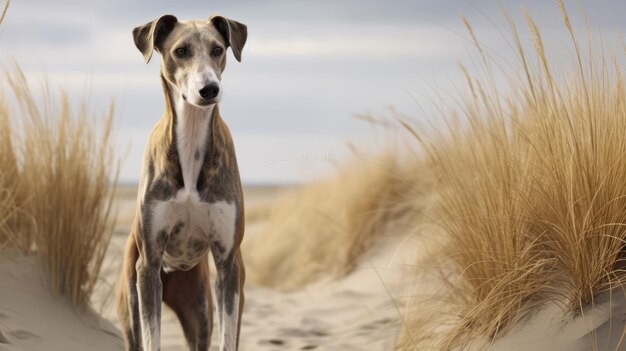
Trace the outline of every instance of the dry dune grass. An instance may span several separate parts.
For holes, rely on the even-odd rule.
[[[15,157],[9,125],[8,116],[4,113],[0,113],[0,164],[3,168],[0,172],[0,249],[12,242],[15,243],[18,238],[14,231],[15,227],[15,223],[18,207],[18,200],[17,198],[19,190],[17,165]],[[1,101],[0,106],[4,106]]]
[[[443,137],[428,146],[441,198],[438,206],[440,223],[448,234],[445,259],[450,279],[449,295],[436,301],[416,297],[414,309],[406,318],[404,335],[398,348],[405,350],[437,350],[466,349],[470,346],[492,341],[526,313],[541,304],[556,303],[567,312],[579,312],[592,305],[595,297],[601,292],[625,286],[622,265],[626,218],[626,98],[622,69],[617,60],[592,41],[592,33],[588,33],[587,41],[580,41],[572,28],[565,6],[558,0],[575,54],[575,66],[564,68],[551,61],[539,30],[531,17],[527,15],[526,20],[535,51],[526,49],[513,20],[507,15],[520,69],[513,72],[498,72],[499,63],[479,43],[469,23],[467,27],[487,78],[471,76],[464,68],[469,93],[463,100],[458,127],[453,122]],[[492,72],[504,74],[507,79],[504,86],[495,82]]]
[[[9,236],[12,235],[9,222],[14,217],[14,213],[17,208],[15,196],[16,186],[15,182],[17,171],[17,166],[13,149],[8,117],[4,114],[0,114],[0,164],[4,168],[0,175],[0,250],[5,243],[9,242]],[[0,12],[0,25],[3,21],[9,8],[10,1],[7,0],[2,8],[2,12]],[[4,102],[0,99],[0,106],[5,106]]]
[[[2,23],[5,18],[8,11],[9,6],[10,4],[10,0],[7,0],[4,5],[0,14],[0,24]]]
[[[360,256],[372,248],[374,244],[386,234],[399,232],[397,227],[407,223],[402,220],[413,217],[422,207],[408,199],[419,198],[426,187],[426,181],[415,181],[418,165],[412,164],[409,169],[395,153],[390,152],[381,157],[365,159],[343,168],[335,178],[296,189],[280,198],[269,211],[269,224],[261,235],[247,239],[246,246],[247,274],[251,280],[265,285],[289,290],[297,288],[324,277],[340,277],[353,270]]]
[[[49,89],[44,92],[43,103],[39,104],[18,67],[6,73],[6,85],[19,112],[12,115],[6,103],[0,105],[0,214],[0,246],[6,250],[37,254],[54,292],[66,297],[77,306],[86,308],[92,293],[112,231],[112,223],[109,219],[113,191],[115,187],[118,167],[112,155],[110,132],[112,111],[105,115],[102,132],[96,133],[95,119],[89,114],[85,105],[74,111],[64,93],[56,104]]]

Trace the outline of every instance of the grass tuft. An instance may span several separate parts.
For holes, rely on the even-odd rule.
[[[469,85],[460,113],[464,127],[449,127],[440,139],[426,145],[438,183],[436,189],[440,195],[436,215],[447,235],[444,258],[449,282],[446,295],[428,306],[417,298],[399,347],[405,350],[463,350],[482,343],[488,344],[506,333],[512,325],[542,304],[555,303],[569,313],[580,312],[593,305],[595,297],[600,293],[624,286],[623,249],[626,237],[626,98],[619,60],[600,49],[587,37],[587,51],[583,54],[564,3],[558,2],[577,62],[569,68],[550,59],[551,48],[545,44],[539,28],[530,15],[525,16],[534,49],[526,49],[511,16],[505,15],[511,26],[512,41],[519,61],[517,71],[500,71],[506,83],[500,85],[489,73],[486,78],[469,74],[467,69],[462,70]],[[488,72],[502,66],[481,48],[469,22],[465,23]],[[445,323],[446,328],[432,327],[436,320]],[[433,320],[431,311],[445,311]],[[432,320],[425,324],[425,315]]]
[[[62,93],[56,104],[51,90],[45,90],[42,104],[34,97],[38,95],[30,89],[21,70],[17,67],[6,73],[6,82],[13,98],[11,106],[17,106],[19,113],[12,114],[6,103],[0,103],[0,207],[0,248],[38,254],[53,292],[66,297],[76,306],[86,307],[93,291],[112,232],[112,221],[109,220],[113,193],[117,179],[118,164],[112,156],[111,136],[112,108],[104,118],[102,128],[97,132],[96,119],[91,116],[84,105],[75,110],[71,106],[68,96]]]
[[[269,222],[264,232],[257,237],[248,237],[246,245],[247,275],[251,280],[265,285],[289,290],[301,287],[324,277],[339,278],[352,271],[361,257],[385,236],[404,231],[397,229],[422,209],[405,199],[418,197],[425,187],[424,182],[415,182],[413,168],[407,170],[398,156],[388,152],[385,156],[367,160],[362,160],[342,169],[339,175],[329,180],[307,185],[287,193],[274,204],[269,213]]]

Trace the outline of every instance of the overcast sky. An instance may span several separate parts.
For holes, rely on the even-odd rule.
[[[356,113],[385,113],[388,105],[421,121],[433,118],[419,108],[434,85],[444,87],[460,83],[456,62],[467,58],[468,45],[459,15],[465,14],[475,26],[482,41],[496,51],[507,49],[493,23],[503,29],[499,2],[518,14],[523,5],[537,18],[545,36],[563,32],[556,3],[549,0],[494,0],[454,1],[382,0],[322,1],[271,0],[220,1],[122,0],[95,1],[86,0],[14,0],[0,32],[0,61],[17,60],[35,85],[47,76],[54,86],[66,87],[73,96],[87,96],[94,111],[105,111],[111,98],[116,102],[117,151],[127,157],[120,176],[124,182],[135,182],[138,177],[142,151],[150,129],[163,112],[163,98],[158,75],[159,55],[147,66],[132,42],[131,29],[169,12],[180,19],[206,18],[214,12],[248,24],[249,35],[241,63],[236,62],[229,51],[229,62],[223,77],[224,96],[221,105],[222,115],[233,133],[243,180],[247,183],[299,182],[324,175],[347,155],[346,140],[362,146],[373,140],[372,127],[352,116]],[[609,36],[622,29],[626,1],[588,0],[569,3],[571,12],[577,13],[579,3],[583,4],[592,20],[591,25]]]

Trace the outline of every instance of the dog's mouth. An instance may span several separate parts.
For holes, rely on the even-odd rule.
[[[202,107],[208,107],[217,103],[218,101],[218,99],[214,98],[215,99],[206,100],[202,100],[197,102],[196,105]]]
[[[182,100],[192,105],[203,108],[209,107],[216,104],[220,102],[220,97],[216,97],[208,100],[204,99],[188,99],[187,95],[183,93],[181,93]]]

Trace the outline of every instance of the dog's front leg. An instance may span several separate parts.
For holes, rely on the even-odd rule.
[[[220,341],[220,351],[235,351],[238,349],[241,314],[243,307],[243,293],[244,269],[240,251],[238,248],[232,252],[226,253],[216,250],[212,250],[218,273],[216,281],[216,295],[217,313]]]
[[[141,338],[144,351],[155,351],[160,350],[160,329],[161,313],[162,291],[161,271],[163,250],[165,246],[166,234],[164,231],[157,234],[156,238],[145,238],[142,252],[136,264],[137,276],[137,286],[139,301],[140,322],[142,331]]]
[[[160,321],[162,293],[162,285],[160,275],[160,270],[144,262],[140,259],[137,263],[137,269],[138,279],[137,284],[139,299],[140,320],[142,332],[141,338],[144,351],[156,351],[160,349]]]

